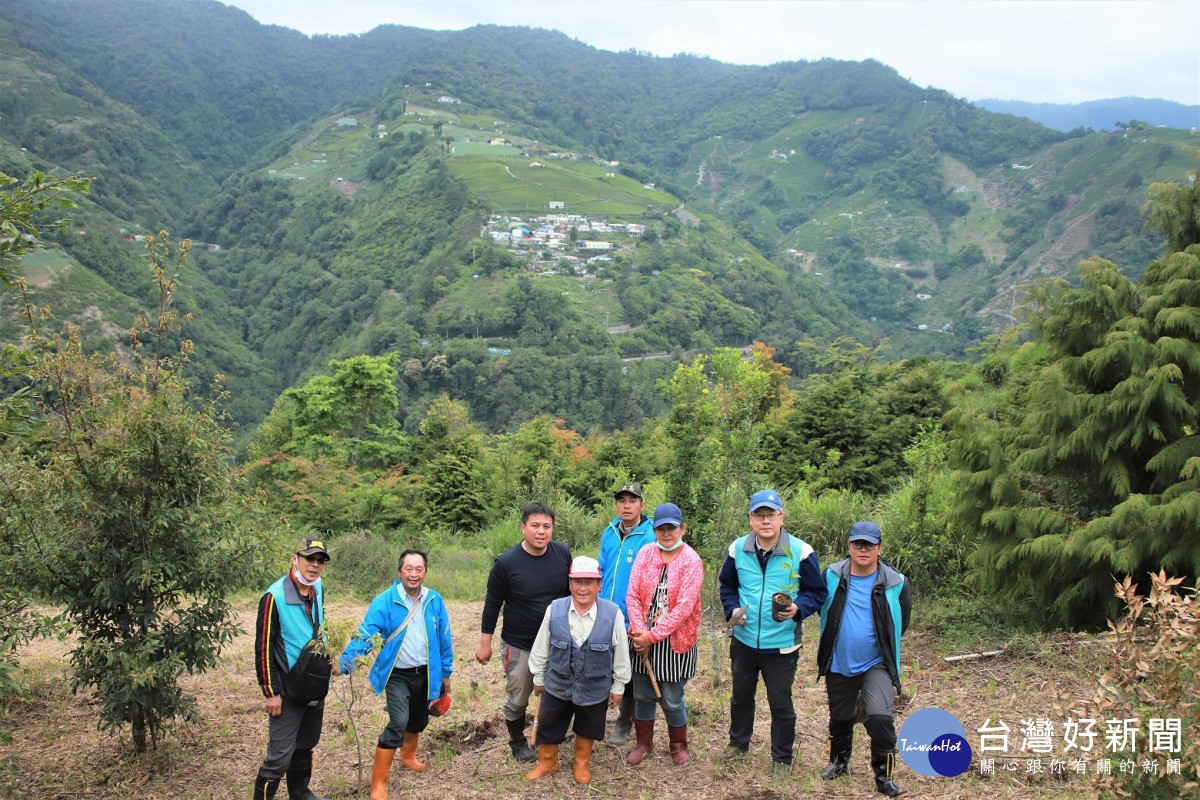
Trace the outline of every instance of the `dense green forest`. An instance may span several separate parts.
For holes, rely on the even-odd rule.
[[[520,498],[547,492],[586,515],[603,506],[612,485],[638,475],[725,532],[732,491],[767,482],[819,500],[834,492],[872,503],[986,450],[1024,464],[1017,436],[963,451],[971,410],[1011,391],[1017,408],[1035,408],[1019,394],[1053,355],[1028,356],[1051,308],[1073,309],[1106,263],[1105,286],[1152,293],[1162,284],[1161,245],[1185,251],[1191,233],[1172,228],[1164,193],[1191,160],[1189,133],[1130,125],[1118,133],[1058,132],[907,83],[883,63],[818,61],[743,68],[700,58],[602,52],[549,31],[489,26],[445,34],[387,25],[360,37],[305,37],[213,2],[8,3],[1,63],[13,86],[0,113],[0,166],[14,176],[39,167],[94,176],[67,224],[34,231],[49,249],[26,253],[14,268],[32,297],[70,324],[82,354],[126,353],[125,335],[162,296],[141,239],[163,227],[190,241],[169,303],[188,323],[158,331],[160,347],[184,349],[193,393],[217,392],[245,478],[289,523],[346,535],[367,530],[389,539],[419,535],[423,518],[445,514],[448,528],[471,535],[497,524]],[[638,227],[606,257],[585,262],[539,244],[508,247],[486,230],[538,225],[556,197],[568,198],[574,226]],[[1000,523],[981,498],[965,518],[938,521],[950,543]],[[1092,496],[1104,482],[1087,479],[1084,495],[1061,501],[1080,520],[1119,506]],[[16,301],[0,317],[0,335],[16,342],[31,321]],[[1094,585],[1079,601],[1059,599],[1064,621],[1097,604]],[[1008,460],[989,461],[988,503]],[[23,372],[11,369],[4,386],[25,391]],[[1159,192],[1143,227],[1145,190]],[[1124,477],[1113,490],[1149,488]],[[1048,471],[1066,452],[1042,457]],[[998,528],[998,553],[1012,549]]]

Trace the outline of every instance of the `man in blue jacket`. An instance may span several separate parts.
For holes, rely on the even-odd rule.
[[[825,601],[826,591],[817,557],[811,546],[783,530],[784,510],[777,493],[768,489],[752,494],[749,518],[753,532],[732,542],[719,574],[720,594],[726,618],[734,630],[730,646],[732,685],[729,743],[723,755],[727,758],[743,756],[748,753],[755,713],[754,699],[760,672],[766,689],[771,716],[771,743],[772,773],[780,776],[791,769],[796,722],[792,692],[801,641],[801,620],[817,611]],[[772,597],[781,594],[780,608],[772,610]]]
[[[627,601],[628,584],[634,560],[642,547],[656,541],[652,520],[644,513],[643,489],[637,483],[628,483],[621,486],[614,494],[617,517],[610,522],[603,533],[598,558],[602,578],[599,598],[615,603],[621,611],[624,619],[628,620]],[[626,691],[623,695],[614,729],[608,738],[610,744],[618,746],[628,743],[632,732],[635,699],[632,691]]]
[[[871,762],[878,792],[893,797],[907,795],[893,780],[897,738],[893,718],[894,694],[900,692],[900,640],[910,620],[911,589],[909,580],[881,557],[881,531],[874,522],[862,521],[852,524],[848,537],[850,556],[828,567],[825,573],[828,596],[821,610],[821,633],[817,656],[819,676],[825,676],[830,715],[829,724],[830,763],[820,774],[824,780],[833,780],[847,773],[859,703],[865,708],[864,726],[871,740]]]
[[[340,658],[343,672],[354,670],[354,660],[372,649],[371,639],[377,635],[383,640],[368,677],[377,694],[385,693],[389,722],[378,738],[369,800],[386,800],[388,777],[396,750],[400,748],[402,765],[414,771],[424,771],[425,765],[416,758],[419,736],[428,724],[430,702],[450,693],[453,655],[450,626],[446,607],[440,594],[424,586],[427,570],[427,555],[421,551],[409,549],[400,554],[398,580],[373,600],[355,637]]]

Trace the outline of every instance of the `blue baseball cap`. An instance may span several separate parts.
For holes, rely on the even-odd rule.
[[[777,511],[783,511],[782,503],[777,493],[772,490],[762,490],[755,493],[751,496],[749,510],[751,513],[760,508],[767,507]]]
[[[877,524],[869,521],[860,521],[853,524],[850,528],[848,537],[848,541],[867,541],[873,544],[879,544],[881,541],[881,531]]]
[[[662,525],[673,525],[677,527],[682,526],[682,515],[681,511],[677,505],[672,503],[666,503],[660,505],[655,509],[653,517],[653,527],[657,528]]]

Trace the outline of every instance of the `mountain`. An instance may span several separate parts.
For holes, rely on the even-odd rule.
[[[1051,128],[1064,132],[1076,129],[1091,129],[1099,131],[1111,131],[1119,129],[1131,120],[1140,120],[1152,126],[1194,130],[1200,126],[1200,105],[1187,105],[1165,100],[1133,97],[1089,101],[1075,104],[1032,103],[1012,100],[986,99],[973,101],[976,106],[997,113],[1010,114],[1032,120]]]
[[[872,345],[889,340],[888,356],[962,357],[987,334],[1009,324],[1018,287],[1039,276],[1073,278],[1077,261],[1099,252],[1134,275],[1160,252],[1161,240],[1143,230],[1138,212],[1149,182],[1181,179],[1194,163],[1195,134],[1136,123],[1121,132],[1062,132],[913,85],[879,62],[791,62],[762,67],[727,65],[706,58],[604,52],[551,31],[489,25],[448,33],[385,25],[361,36],[311,37],[268,25],[213,0],[9,0],[0,14],[0,170],[17,176],[32,168],[96,175],[95,195],[53,240],[58,250],[27,266],[42,297],[84,328],[94,347],[116,339],[146,299],[144,260],[130,236],[163,228],[197,241],[180,299],[193,313],[199,378],[224,374],[233,416],[248,430],[285,389],[353,354],[391,355],[401,367],[401,414],[413,424],[439,391],[469,401],[473,417],[496,430],[548,413],[579,430],[627,428],[662,409],[656,382],[691,353],[765,340],[798,378],[820,368],[813,349],[844,336]],[[15,317],[0,312],[0,340],[16,335]]]

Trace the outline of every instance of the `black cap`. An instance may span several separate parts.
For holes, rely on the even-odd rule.
[[[635,483],[628,483],[621,486],[613,495],[614,499],[618,498],[623,494],[630,494],[640,499],[643,499],[643,492],[641,486]]]
[[[324,538],[320,537],[303,537],[296,546],[295,555],[306,556],[310,556],[319,553],[325,555],[328,560],[330,556],[326,548]]]

